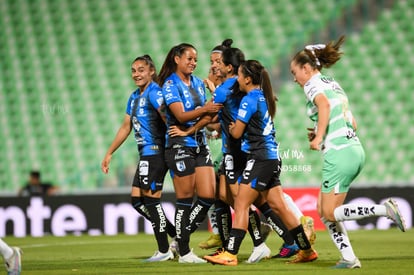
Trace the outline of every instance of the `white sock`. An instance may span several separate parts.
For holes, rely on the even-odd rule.
[[[289,208],[295,215],[299,220],[302,216],[304,216],[300,209],[297,206],[294,202],[293,200],[288,194],[284,193],[283,192],[285,200]]]
[[[330,235],[332,240],[337,247],[341,254],[343,259],[347,261],[354,261],[356,258],[352,247],[348,237],[347,232],[342,222],[330,222],[323,218],[321,218],[322,221],[325,225]]]
[[[373,216],[387,216],[386,207],[383,205],[379,205],[371,204],[373,205],[353,204],[345,204],[335,208],[334,212],[335,220],[338,221],[357,220]]]
[[[212,230],[213,234],[217,235],[218,234],[219,234],[218,226],[216,218],[217,218],[216,216],[215,209],[215,205],[213,204],[207,212],[210,223]]]
[[[4,259],[7,260],[13,255],[13,251],[10,246],[8,246],[1,238],[0,241],[0,252]]]

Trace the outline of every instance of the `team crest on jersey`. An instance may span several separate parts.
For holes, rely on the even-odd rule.
[[[202,87],[200,87],[202,86],[198,87],[199,93],[202,95],[204,95],[204,91]]]
[[[176,166],[178,171],[182,172],[186,170],[186,166],[184,161],[178,161],[177,163],[176,161]]]

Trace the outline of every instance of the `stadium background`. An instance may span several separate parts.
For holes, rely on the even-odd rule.
[[[348,94],[353,112],[359,123],[359,135],[366,148],[367,156],[366,166],[354,187],[408,187],[414,185],[414,176],[411,171],[414,160],[412,137],[414,133],[413,77],[414,51],[413,1],[367,0],[324,1],[228,0],[155,0],[147,1],[125,0],[114,1],[106,0],[1,0],[0,5],[0,153],[0,187],[2,196],[14,195],[25,182],[30,169],[41,169],[43,179],[60,186],[62,194],[106,192],[128,192],[137,161],[136,145],[132,136],[114,155],[109,176],[100,173],[100,163],[122,120],[129,95],[135,88],[130,78],[130,64],[135,57],[146,53],[151,54],[159,70],[167,52],[173,45],[183,42],[192,43],[198,50],[198,67],[195,74],[204,78],[208,71],[210,50],[226,38],[232,38],[235,46],[241,48],[249,59],[259,59],[271,73],[273,83],[279,99],[276,126],[286,169],[282,176],[284,187],[314,187],[319,186],[320,154],[308,150],[305,128],[311,126],[305,114],[305,99],[301,90],[292,80],[289,71],[289,61],[292,55],[306,44],[326,42],[337,39],[342,33],[347,36],[342,61],[324,73],[335,76]],[[171,183],[167,181],[166,190],[172,190]]]

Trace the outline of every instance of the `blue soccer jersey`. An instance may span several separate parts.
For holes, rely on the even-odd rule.
[[[163,91],[166,107],[167,128],[174,125],[188,128],[194,125],[199,120],[197,119],[188,121],[184,123],[180,123],[168,107],[173,103],[178,102],[182,103],[185,112],[194,110],[203,106],[206,102],[205,88],[202,80],[194,76],[191,76],[191,82],[190,86],[186,85],[174,72],[166,80],[163,86]],[[207,145],[204,128],[193,135],[182,137],[173,137],[167,136],[166,141],[166,147],[168,148],[175,144],[178,144],[189,147],[196,147],[200,145]]]
[[[237,77],[233,77],[226,80],[215,90],[213,97],[215,103],[219,103],[223,104],[223,108],[218,112],[219,120],[221,125],[222,133],[222,152],[230,154],[240,150],[241,146],[241,139],[235,139],[230,135],[229,131],[229,127],[230,123],[236,120],[241,100],[245,94],[240,92],[236,94],[233,93],[233,87],[237,81]]]
[[[268,106],[262,90],[258,89],[254,89],[248,93],[242,100],[238,112],[237,119],[246,124],[246,128],[242,137],[242,145],[241,149],[252,156],[252,158],[261,160],[272,159],[278,159],[278,145],[275,139],[275,128],[271,117],[268,112]]]
[[[165,140],[166,126],[159,113],[158,110],[164,103],[164,99],[162,95],[162,90],[155,82],[151,82],[142,94],[141,93],[139,88],[133,92],[128,101],[126,112],[131,118],[131,122],[133,127],[140,156],[147,156],[159,154],[164,152]]]

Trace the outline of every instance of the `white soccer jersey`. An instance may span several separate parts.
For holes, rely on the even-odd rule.
[[[314,102],[315,97],[319,94],[324,94],[330,102],[330,111],[329,122],[325,137],[324,138],[322,146],[324,153],[331,149],[339,150],[354,144],[360,144],[358,137],[357,137],[352,124],[353,118],[352,114],[349,108],[348,99],[345,93],[339,84],[332,78],[318,73],[311,78],[304,86],[304,91],[308,101],[307,104],[307,113],[311,120],[315,122],[315,130],[317,131],[316,127],[318,119],[318,110]]]

